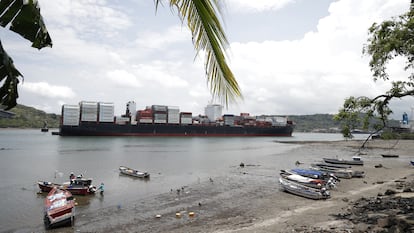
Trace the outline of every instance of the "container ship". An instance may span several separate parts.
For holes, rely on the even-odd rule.
[[[66,104],[62,106],[62,116],[59,131],[59,135],[64,136],[180,136],[211,137],[230,136],[243,137],[266,136],[273,136],[284,137],[291,136],[294,128],[294,123],[285,116],[268,115],[252,116],[248,113],[240,113],[240,115],[227,114],[221,115],[223,106],[215,104],[210,104],[205,107],[205,114],[201,115],[193,116],[192,112],[180,112],[179,107],[162,105],[152,105],[140,110],[136,110],[136,103],[131,101],[126,104],[126,113],[120,116],[114,116],[114,103],[102,102],[81,101],[78,105],[70,105]]]

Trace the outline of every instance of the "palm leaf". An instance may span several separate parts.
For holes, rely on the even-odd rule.
[[[229,44],[219,20],[218,16],[220,12],[219,0],[170,0],[170,7],[172,8],[176,7],[182,20],[186,20],[188,26],[191,31],[194,46],[198,54],[201,51],[205,51],[206,56],[205,67],[207,79],[207,82],[210,87],[213,97],[218,99],[227,106],[231,102],[235,102],[238,98],[242,98],[241,90],[230,68],[228,67],[225,55],[225,51]],[[160,0],[155,0],[156,6],[160,5]]]
[[[36,0],[0,0],[0,26],[5,28],[10,25],[9,29],[17,33],[26,39],[32,42],[32,47],[39,49],[48,46],[52,46],[51,39],[44,23]],[[13,61],[8,55],[4,49],[0,40],[0,83],[3,82],[3,84],[0,88],[0,109],[5,109],[7,110],[13,108],[17,103],[18,94],[17,85],[19,82],[18,76],[24,77],[14,66]]]

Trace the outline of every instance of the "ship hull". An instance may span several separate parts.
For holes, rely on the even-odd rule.
[[[286,137],[291,136],[293,131],[293,125],[279,126],[268,127],[248,126],[241,127],[233,126],[194,125],[183,125],[161,124],[142,124],[132,125],[128,124],[124,125],[119,125],[111,123],[82,122],[79,126],[73,126],[61,125],[59,134],[62,136],[161,136],[192,137],[223,137],[227,136],[244,137],[269,136]]]

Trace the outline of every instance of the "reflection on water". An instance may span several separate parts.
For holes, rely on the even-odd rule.
[[[248,165],[261,166],[271,166],[275,171],[299,159],[284,156],[285,152],[299,145],[277,143],[276,140],[302,140],[308,137],[312,140],[330,140],[334,138],[341,139],[340,135],[323,135],[297,134],[290,138],[272,138],[268,137],[246,138],[233,137],[229,138],[173,138],[153,137],[149,138],[141,137],[64,137],[54,136],[49,133],[42,133],[38,130],[0,130],[0,184],[0,231],[8,231],[12,229],[28,229],[32,227],[42,225],[42,216],[44,194],[38,194],[39,189],[36,183],[39,179],[60,183],[69,181],[69,173],[82,174],[87,178],[93,178],[93,184],[97,186],[102,182],[106,183],[104,195],[96,194],[91,196],[75,197],[78,204],[77,212],[88,211],[93,211],[103,207],[123,205],[129,202],[152,195],[167,192],[196,182],[227,173],[232,167],[237,166],[242,162]],[[122,165],[151,173],[151,179],[141,179],[120,175],[118,168]]]

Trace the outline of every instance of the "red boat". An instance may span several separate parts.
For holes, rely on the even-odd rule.
[[[72,195],[69,191],[60,189],[56,187],[53,187],[46,197],[45,201],[44,212],[45,212],[44,219],[45,226],[47,229],[61,226],[70,225],[74,224],[75,210],[75,203],[74,199]]]
[[[55,187],[69,191],[74,195],[85,195],[94,194],[97,190],[95,186],[92,185],[92,179],[78,178],[71,180],[71,182],[66,182],[62,184],[56,184],[51,182],[45,181],[38,181],[38,185],[42,192],[49,192]]]

